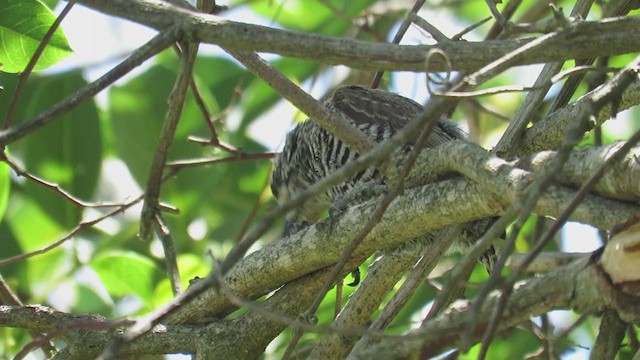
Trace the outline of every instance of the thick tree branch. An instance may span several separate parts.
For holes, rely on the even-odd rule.
[[[557,149],[560,145],[565,135],[568,128],[574,123],[576,118],[589,109],[595,99],[608,90],[603,85],[578,99],[573,103],[566,106],[550,114],[542,120],[536,123],[530,128],[525,131],[520,141],[521,144],[514,155],[520,156],[547,149]],[[636,80],[625,89],[617,100],[615,109],[612,109],[612,104],[607,104],[595,115],[596,123],[591,125],[601,124],[615,116],[616,114],[613,110],[619,112],[636,105],[640,104],[640,81]]]
[[[465,175],[478,182],[480,186],[463,179],[453,179],[407,190],[405,194],[394,201],[381,221],[354,254],[355,257],[367,256],[379,249],[395,247],[423,234],[435,231],[448,225],[500,215],[503,209],[534,180],[534,174],[511,166],[506,162],[485,152],[471,144],[453,142],[444,146],[429,150],[429,159],[439,159],[444,163],[455,164],[465,171]],[[362,205],[349,209],[339,218],[331,218],[308,228],[288,238],[274,242],[241,260],[229,272],[225,280],[238,295],[248,298],[259,296],[306,273],[329,266],[337,261],[342,250],[362,226],[361,219],[369,217],[374,210],[378,199],[374,199]],[[591,194],[573,215],[572,220],[592,224],[602,228],[609,228],[640,211],[640,206],[610,200]],[[179,323],[192,321],[205,315],[213,315],[230,310],[229,302],[214,290],[209,290],[190,304],[180,309],[171,320]],[[542,196],[534,211],[540,215],[557,216],[574,195],[572,190],[552,185]],[[487,189],[495,194],[490,196]]]
[[[499,329],[506,329],[550,309],[565,308],[572,308],[584,313],[597,313],[609,307],[623,314],[624,321],[631,322],[640,320],[640,309],[637,305],[637,299],[621,293],[611,285],[598,263],[591,258],[585,258],[540,277],[524,281],[513,293],[508,302],[499,325]],[[430,358],[455,345],[458,341],[461,330],[466,326],[466,317],[473,306],[470,301],[458,301],[441,315],[435,318],[419,331],[420,339],[408,339],[403,342],[382,340],[358,353],[349,355],[348,359],[367,359],[373,356],[388,359],[401,358],[418,352],[421,358]],[[478,340],[482,335],[493,310],[499,300],[499,292],[494,292],[483,305],[478,316],[478,324],[473,339]]]
[[[640,176],[640,164],[637,160],[640,156],[640,148],[635,147],[620,161],[616,162],[602,177],[594,189],[595,192],[605,197],[629,201],[638,201],[640,197],[640,185],[637,180]],[[596,147],[579,150],[572,152],[568,161],[558,176],[557,180],[560,184],[571,187],[578,187],[583,183],[610,157],[625,143],[619,142],[600,147]],[[516,166],[534,172],[538,172],[550,165],[558,152],[552,151],[543,151],[518,161]]]
[[[438,48],[446,53],[454,71],[469,71],[477,69],[525,44],[528,40],[501,40],[477,42],[446,42],[433,46],[413,46],[378,43],[281,30],[267,27],[224,20],[220,17],[190,11],[159,0],[114,0],[106,2],[99,0],[83,0],[78,2],[109,15],[125,18],[160,30],[176,23],[196,41],[215,44],[231,50],[265,52],[330,64],[343,64],[355,68],[373,70],[392,70],[423,71],[427,70],[426,55],[431,49]],[[640,51],[640,17],[625,17],[600,21],[579,23],[562,30],[562,34],[538,51],[519,58],[515,61],[515,65],[522,65],[588,57],[613,55]],[[440,58],[427,65],[430,71],[447,71],[446,65]]]
[[[420,160],[412,171],[410,180],[412,184],[428,183],[450,172],[456,172],[464,175],[485,186],[489,191],[500,190],[511,187],[501,178],[487,178],[499,171],[509,172],[514,179],[519,178],[519,171],[525,171],[525,177],[532,173],[538,173],[549,167],[557,155],[557,151],[545,151],[528,156],[522,159],[509,162],[485,152],[473,144],[461,142],[451,142],[434,149],[423,149]],[[604,174],[595,188],[594,192],[605,197],[636,202],[640,197],[640,185],[636,180],[640,170],[640,164],[636,161],[640,154],[640,148],[635,147],[609,170]],[[558,183],[572,188],[576,188],[589,179],[592,174],[596,170],[622,146],[624,141],[599,147],[590,148],[574,151],[569,155],[569,159],[561,172],[557,174],[556,179]],[[516,187],[521,186],[513,183]]]
[[[596,260],[597,256],[578,260],[543,276],[524,281],[513,294],[505,310],[501,328],[508,328],[539,314],[558,308],[572,308],[585,313],[594,313],[611,308],[624,322],[636,322],[640,320],[640,309],[637,298],[624,294],[612,285]],[[268,342],[280,332],[283,326],[279,321],[250,312],[237,320],[227,321],[215,321],[202,326],[168,325],[160,326],[123,349],[122,354],[157,354],[169,352],[179,352],[194,353],[198,351],[225,356],[238,354],[237,343],[247,344],[245,356],[251,357],[261,351]],[[93,315],[74,315],[56,311],[42,306],[0,306],[0,326],[18,327],[47,333],[59,331],[59,337],[67,341],[64,358],[84,358],[97,354],[111,337],[112,329],[117,324]],[[373,354],[387,358],[396,358],[420,349],[423,356],[432,356],[455,345],[461,330],[466,324],[467,312],[472,309],[470,301],[457,302],[418,332],[408,335],[401,342],[382,339],[360,353],[351,355],[352,359],[369,358]],[[296,309],[302,309],[322,282],[327,270],[301,279],[282,288],[263,305],[266,311],[295,313]],[[480,326],[475,336],[479,338],[499,295],[495,292],[486,302],[479,313]],[[357,329],[343,329],[357,335]]]

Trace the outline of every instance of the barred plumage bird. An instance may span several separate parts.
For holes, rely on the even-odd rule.
[[[359,155],[350,150],[344,143],[311,121],[305,121],[294,128],[287,136],[283,150],[276,158],[271,184],[272,193],[278,202],[282,203],[354,159]],[[350,122],[375,142],[380,142],[391,137],[423,109],[422,105],[402,96],[382,90],[370,89],[359,86],[350,85],[338,88],[330,99],[325,103],[327,107],[343,113]],[[375,169],[371,168],[365,170],[306,203],[301,210],[304,217],[311,221],[316,220],[318,213],[327,208],[340,196],[346,193],[357,185],[381,177]],[[425,147],[432,147],[451,140],[465,138],[464,134],[454,122],[443,118],[438,123],[426,143]],[[408,152],[417,139],[417,135],[402,149]]]
[[[309,120],[298,125],[288,134],[282,151],[276,158],[271,181],[271,190],[278,203],[283,203],[357,157],[357,153],[351,150],[340,140]],[[350,85],[338,88],[330,99],[325,102],[325,106],[343,113],[350,122],[376,143],[391,137],[411,120],[415,116],[423,110],[423,106],[414,101],[397,94],[377,89],[369,89],[359,86]],[[378,171],[372,167],[356,174],[351,178],[306,202],[290,222],[299,223],[303,221],[303,217],[310,221],[315,221],[320,213],[331,206],[335,200],[346,194],[356,186],[378,179],[382,180]],[[449,141],[466,138],[464,133],[453,121],[443,118],[438,121],[424,147],[433,147]],[[495,258],[495,254],[492,248],[483,258],[486,268],[491,268]],[[417,133],[401,150],[407,153],[410,151],[418,137]],[[458,248],[468,247],[469,244],[458,244]],[[484,230],[473,230],[474,235]]]

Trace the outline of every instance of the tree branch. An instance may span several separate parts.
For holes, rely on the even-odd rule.
[[[628,305],[635,299],[621,293],[611,285],[598,263],[591,258],[585,258],[540,277],[526,280],[514,291],[507,304],[498,329],[506,329],[539,314],[557,308],[571,308],[587,313],[599,312],[608,307],[619,310],[616,300],[617,297],[625,297]],[[458,341],[460,332],[466,325],[466,317],[472,308],[472,302],[466,300],[455,303],[441,315],[426,324],[420,331],[412,334],[419,335],[419,339],[407,338],[405,342],[382,340],[356,354],[351,353],[348,359],[368,359],[372,356],[389,359],[405,357],[417,352],[421,358],[430,358],[454,346]],[[478,325],[473,335],[476,341],[481,337],[500,296],[499,292],[493,292],[478,313]],[[640,321],[640,307],[634,306],[624,321]]]
[[[423,234],[435,231],[448,225],[500,215],[504,208],[534,180],[534,174],[517,168],[471,144],[459,142],[452,142],[440,147],[428,150],[430,159],[460,166],[468,177],[479,182],[479,186],[463,179],[452,179],[408,190],[393,202],[380,222],[355,252],[354,257],[367,256],[379,249],[395,247]],[[247,298],[255,298],[304,274],[332,265],[339,258],[341,251],[351,240],[363,225],[361,219],[368,218],[375,209],[378,199],[374,199],[357,207],[348,209],[341,218],[330,218],[284,239],[271,243],[242,259],[229,271],[225,279],[231,288],[240,296]],[[640,211],[640,206],[607,199],[592,194],[578,207],[571,220],[593,224],[602,228],[609,228]],[[217,314],[230,310],[230,303],[215,290],[209,290],[188,305],[178,310],[171,321],[182,323],[188,323],[203,316]],[[573,197],[574,191],[562,187],[550,186],[533,210],[540,215],[557,216],[566,203]],[[494,195],[487,194],[488,188]]]
[[[524,281],[509,299],[500,328],[511,327],[529,318],[554,309],[573,308],[580,312],[591,313],[611,308],[626,322],[636,322],[640,320],[640,309],[637,298],[622,293],[612,285],[596,260],[598,255],[587,258],[582,258],[570,264],[540,277]],[[233,321],[214,321],[204,325],[162,325],[122,349],[122,355],[180,352],[193,353],[200,351],[221,355],[238,354],[237,344],[255,340],[247,346],[245,356],[251,356],[263,350],[267,343],[281,331],[283,326],[279,321],[251,312]],[[119,324],[94,315],[73,315],[57,311],[41,306],[0,306],[0,326],[16,327],[48,333],[60,330],[59,336],[68,343],[66,358],[84,358],[95,355],[110,339],[113,327]],[[401,337],[404,341],[380,339],[360,353],[350,355],[352,359],[369,358],[372,353],[386,358],[396,358],[421,349],[423,357],[432,356],[455,345],[461,330],[466,323],[467,312],[472,309],[470,301],[462,301],[454,304],[419,331]],[[281,289],[264,304],[264,311],[292,313],[304,308],[329,271],[322,271],[297,280]],[[500,295],[494,293],[487,300],[479,315],[480,325],[475,335],[478,339]],[[358,329],[344,329],[344,331],[357,333]],[[332,331],[324,327],[318,327],[319,331]]]
[[[143,239],[148,240],[151,234],[152,224],[159,210],[159,199],[163,173],[167,158],[184,105],[191,80],[193,69],[197,54],[199,44],[183,42],[182,47],[180,71],[179,71],[173,88],[168,97],[168,101],[169,107],[167,111],[158,142],[150,168],[146,184],[143,206],[141,213],[139,236]]]
[[[519,156],[530,154],[538,151],[550,149],[557,149],[561,143],[567,130],[581,113],[584,113],[592,104],[591,102],[599,97],[608,90],[605,86],[601,86],[581,97],[573,103],[566,106],[550,114],[540,121],[535,123],[532,127],[526,130],[520,141],[521,145],[518,150],[514,155]],[[615,111],[619,112],[636,105],[640,104],[640,81],[636,80],[625,89],[617,100]],[[595,115],[596,122],[591,124],[591,128],[601,124],[615,116],[611,104],[604,104],[603,108]]]
[[[640,148],[635,147],[619,161],[612,165],[610,169],[604,174],[594,189],[596,193],[609,198],[630,201],[636,201],[640,199],[640,185],[637,180],[640,175],[640,164],[637,160],[640,156]],[[589,179],[599,166],[616,152],[625,142],[618,142],[600,147],[594,147],[575,151],[570,154],[569,160],[562,170],[557,179],[558,183],[570,187],[577,187]],[[558,152],[552,151],[543,151],[517,161],[517,166],[528,171],[538,172],[550,165]]]
[[[121,17],[160,30],[176,24],[196,41],[215,44],[230,50],[263,52],[331,64],[343,64],[357,69],[383,70],[424,71],[426,55],[432,49],[437,48],[446,53],[454,71],[472,71],[522,46],[530,40],[500,40],[477,42],[445,42],[432,46],[414,46],[379,43],[296,32],[225,20],[219,17],[190,11],[159,0],[114,0],[106,2],[99,0],[81,0],[80,3],[112,16]],[[522,65],[588,57],[620,54],[640,51],[640,17],[625,17],[608,20],[583,22],[570,26],[544,48],[517,59],[514,64]],[[447,69],[445,62],[439,58],[428,64],[430,71],[443,71]]]

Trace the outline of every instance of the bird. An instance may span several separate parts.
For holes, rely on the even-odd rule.
[[[336,137],[309,119],[296,125],[287,135],[282,151],[275,157],[270,187],[273,195],[278,203],[285,203],[296,195],[360,156]],[[342,113],[347,120],[375,143],[379,143],[391,137],[424,109],[422,105],[408,98],[398,94],[379,89],[372,89],[356,85],[345,85],[336,89],[333,94],[324,104],[329,109]],[[306,201],[287,221],[285,235],[292,232],[288,229],[298,229],[318,220],[320,214],[338,200],[360,185],[383,180],[380,172],[373,167],[363,170],[326,191]],[[453,121],[441,116],[423,147],[434,147],[450,141],[467,139],[466,133]],[[408,154],[415,144],[419,134],[415,134],[406,144],[402,146],[401,151]],[[492,258],[487,261],[493,263],[495,254],[486,255]]]

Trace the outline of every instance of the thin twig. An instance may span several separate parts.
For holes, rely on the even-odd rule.
[[[246,153],[239,151],[233,155],[222,158],[212,158],[190,159],[172,161],[166,163],[165,167],[177,170],[194,167],[202,167],[220,163],[243,161],[268,160],[275,157],[276,153],[272,152],[256,153]]]
[[[489,104],[482,103],[474,99],[469,99],[466,103],[480,110],[481,111],[486,113],[504,122],[510,122],[512,119],[506,115],[500,112]]]
[[[583,322],[587,320],[590,315],[588,314],[582,314],[582,315],[568,327],[560,332],[554,336],[554,340],[556,343],[563,339],[569,335],[580,326]]]
[[[579,65],[560,72],[556,75],[551,78],[551,82],[555,83],[567,77],[578,75],[582,76],[589,72],[595,72],[604,74],[607,73],[615,73],[621,70],[620,68],[608,67],[585,65]],[[566,105],[566,103],[560,106],[552,106],[550,112]]]
[[[440,44],[451,40],[447,36],[434,26],[424,19],[416,14],[410,14],[408,17],[409,20],[421,29],[427,32],[436,42]]]
[[[546,34],[527,43],[515,50],[503,56],[482,68],[471,75],[465,77],[465,82],[470,85],[476,85],[482,82],[484,82],[510,67],[520,58],[543,47],[548,43],[553,41],[563,33],[561,32],[551,32],[553,33]]]
[[[640,349],[640,343],[638,340],[634,326],[635,325],[629,324],[626,331],[627,338],[629,342],[629,346],[632,353],[637,354]]]
[[[160,211],[156,216],[154,223],[155,231],[162,244],[165,262],[165,265],[173,294],[175,296],[182,292],[181,279],[177,262],[177,255],[175,249],[174,242],[169,229]]]
[[[3,153],[0,153],[0,161],[5,163],[19,176],[21,176],[39,185],[52,190],[77,206],[81,208],[105,208],[120,207],[124,205],[123,203],[98,203],[86,202],[74,196],[65,190],[56,183],[45,180],[34,175],[21,168],[17,163]]]
[[[429,90],[434,95],[453,98],[473,98],[491,95],[516,92],[526,92],[540,89],[538,86],[528,87],[517,85],[506,85],[504,86],[499,86],[487,89],[478,90],[474,91],[466,91],[462,92],[446,91],[442,92],[435,90]]]
[[[353,24],[353,20],[345,12],[340,10],[335,6],[328,1],[326,0],[316,0],[319,2],[332,12],[336,17],[348,23],[349,24]]]
[[[399,44],[402,38],[405,34],[409,27],[411,23],[413,18],[422,7],[426,0],[416,0],[411,10],[402,22],[391,43],[394,44]],[[375,73],[371,86],[374,89],[378,87],[384,73],[384,71],[380,70]]]
[[[203,116],[203,119],[211,135],[209,139],[204,143],[208,145],[213,145],[213,146],[230,153],[234,153],[241,150],[239,150],[231,146],[220,142],[218,134],[213,123],[218,119],[213,117],[209,111],[198,86],[195,81],[193,74],[192,74],[189,80],[189,87],[194,97],[195,102]],[[201,5],[209,9],[215,9],[217,6],[213,0],[213,4],[209,4],[210,1],[199,5]],[[177,54],[180,55],[181,51],[177,44],[174,44],[174,48]],[[217,10],[209,10],[213,12]]]
[[[505,20],[510,21],[513,15],[518,8],[521,4],[523,0],[512,0],[507,3],[507,5],[503,8],[502,15]],[[484,39],[496,39],[502,32],[503,34],[503,29],[502,25],[495,21],[494,23],[487,33]]]
[[[500,24],[503,28],[507,28],[507,21],[503,16],[497,9],[495,4],[495,0],[485,0],[486,4],[496,21],[496,23]]]
[[[176,129],[181,116],[192,74],[198,48],[198,44],[187,43],[183,43],[183,47],[180,70],[177,76],[176,81],[169,97],[169,106],[158,143],[154,155],[149,172],[146,185],[144,202],[140,220],[140,229],[139,236],[143,239],[148,239],[151,234],[151,227],[159,209],[159,198],[163,172]]]
[[[142,200],[143,196],[142,195],[137,198],[125,204],[118,208],[108,212],[105,214],[99,217],[89,221],[83,221],[61,238],[53,242],[38,249],[25,253],[0,260],[0,267],[8,265],[46,252],[62,244],[76,235],[81,232],[81,231],[94,225],[109,217],[123,212],[137,203]]]
[[[492,19],[491,17],[487,17],[487,18],[481,20],[471,25],[464,29],[460,32],[452,37],[451,40],[456,41],[457,41],[461,40],[463,36],[470,32],[479,27],[487,22]]]
[[[540,316],[541,320],[541,331],[539,337],[543,345],[543,350],[542,355],[551,360],[556,358],[555,353],[554,344],[555,346],[554,340],[552,337],[553,330],[553,326],[549,318],[548,313],[545,313]]]

